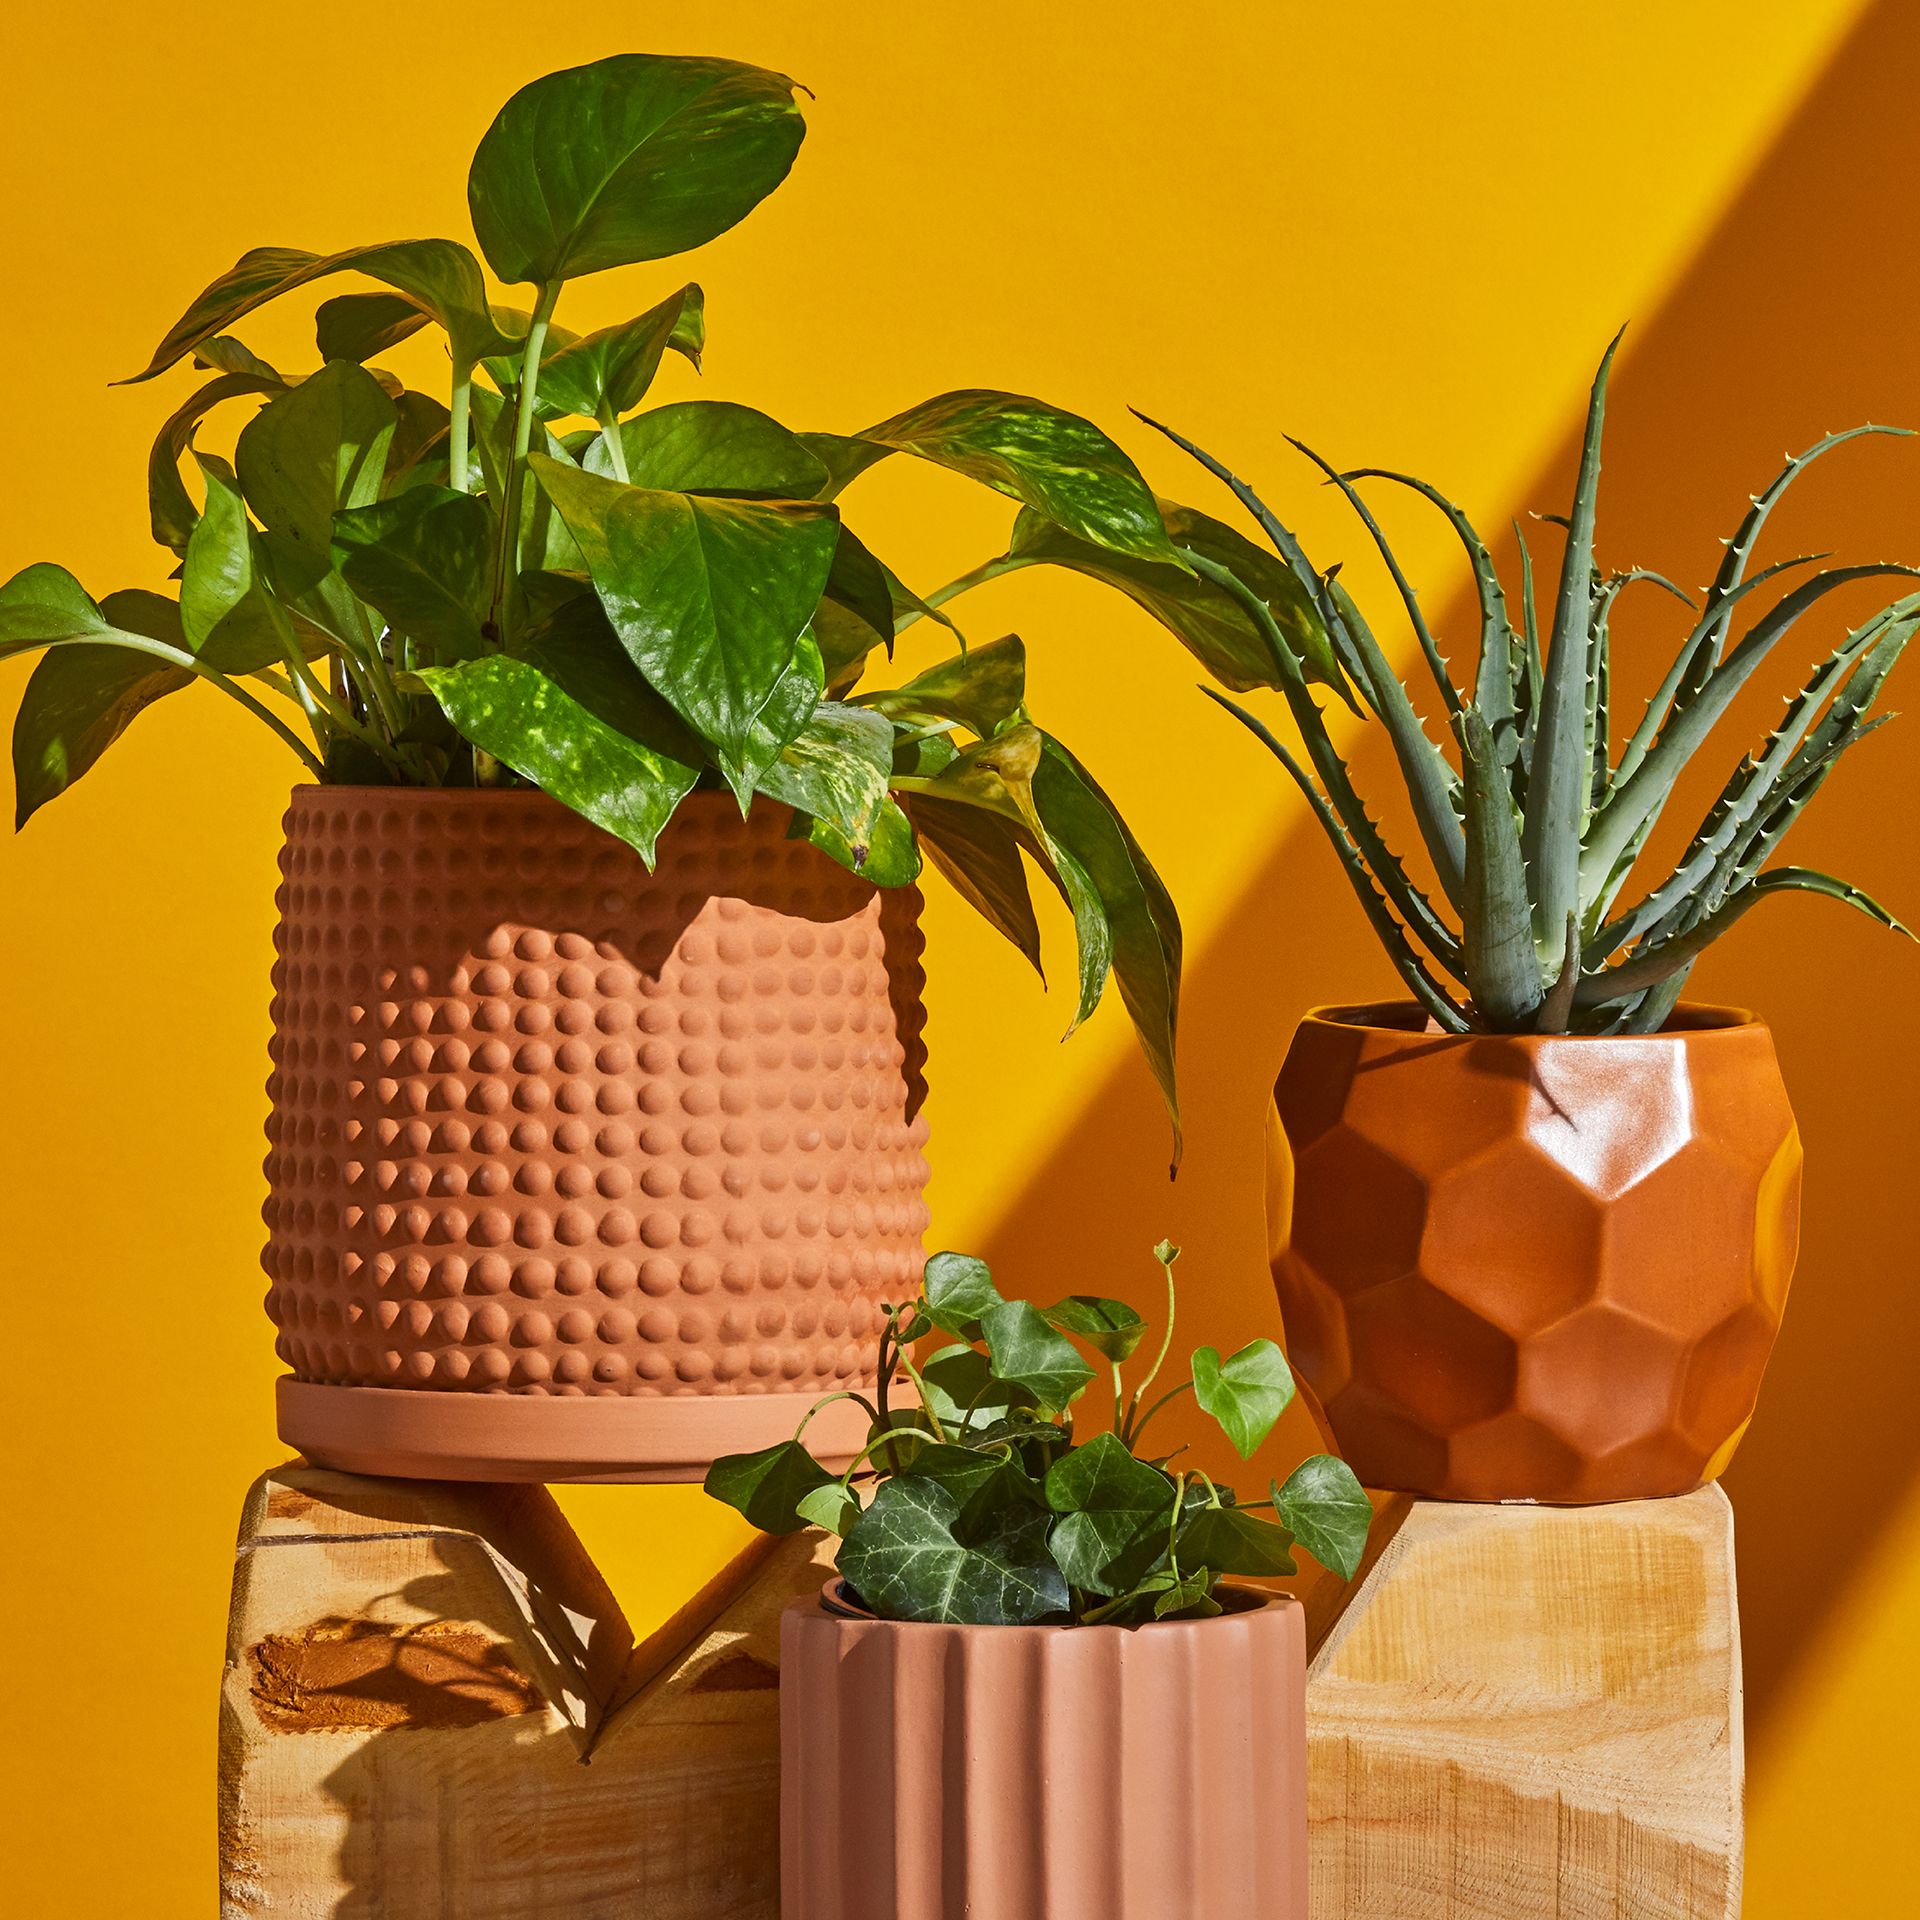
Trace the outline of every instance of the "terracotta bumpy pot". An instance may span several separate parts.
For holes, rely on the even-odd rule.
[[[1221,1617],[1140,1627],[966,1626],[889,1622],[837,1609],[835,1582],[822,1597],[793,1603],[781,1620],[782,1920],[1255,1920],[1304,1920],[1307,1912],[1304,1610],[1291,1598],[1247,1592]]]
[[[1274,1092],[1284,1143],[1273,1141],[1274,1275],[1295,1364],[1319,1397],[1342,1452],[1365,1484],[1452,1499],[1583,1502],[1681,1494],[1721,1473],[1749,1421],[1784,1307],[1798,1244],[1801,1144],[1767,1028],[1738,1010],[1684,1006],[1664,1032],[1646,1037],[1452,1036],[1429,1031],[1411,1006],[1318,1010],[1299,1027]]]
[[[714,1455],[787,1439],[814,1398],[871,1377],[881,1304],[918,1286],[925,1204],[919,896],[910,888],[882,893],[786,833],[789,812],[757,801],[747,822],[726,794],[691,794],[662,837],[653,875],[629,847],[533,790],[407,790],[297,788],[287,818],[275,973],[267,1307],[280,1332],[280,1437],[316,1462],[358,1472],[528,1481],[697,1478]],[[866,1438],[859,1408],[839,1401],[808,1429],[826,1455],[851,1455]]]

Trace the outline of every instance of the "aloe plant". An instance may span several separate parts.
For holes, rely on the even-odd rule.
[[[1044,1623],[1127,1626],[1220,1614],[1222,1578],[1294,1573],[1296,1543],[1345,1581],[1356,1574],[1368,1539],[1372,1507],[1351,1469],[1332,1455],[1311,1455],[1262,1499],[1244,1501],[1172,1452],[1148,1453],[1146,1431],[1160,1410],[1190,1394],[1246,1461],[1264,1442],[1297,1390],[1285,1356],[1274,1342],[1259,1338],[1224,1358],[1214,1346],[1193,1348],[1184,1377],[1149,1397],[1173,1351],[1178,1248],[1164,1241],[1153,1251],[1166,1279],[1166,1316],[1155,1348],[1145,1316],[1118,1299],[1076,1294],[1046,1308],[1002,1296],[983,1260],[947,1251],[926,1261],[918,1298],[885,1306],[875,1389],[825,1395],[805,1416],[794,1439],[713,1462],[705,1489],[765,1531],[784,1535],[815,1524],[839,1535],[838,1573],[856,1598],[883,1619],[988,1625]],[[858,1402],[869,1418],[869,1441],[841,1473],[829,1473],[802,1444],[812,1414],[836,1399]],[[1098,1383],[1110,1397],[1110,1425],[1082,1436],[1083,1402]],[[915,1355],[937,1333],[948,1339]]]
[[[1759,536],[1787,488],[1815,460],[1858,436],[1904,431],[1870,424],[1824,437],[1788,463],[1751,502],[1699,604],[1656,572],[1597,570],[1593,546],[1605,403],[1617,335],[1595,375],[1550,625],[1544,637],[1523,533],[1518,626],[1486,544],[1463,511],[1425,481],[1383,469],[1338,470],[1298,441],[1292,442],[1349,501],[1395,583],[1452,739],[1451,757],[1434,738],[1335,567],[1317,570],[1295,536],[1240,477],[1179,433],[1150,421],[1228,486],[1266,533],[1300,593],[1292,622],[1276,619],[1267,592],[1230,559],[1181,543],[1195,572],[1233,597],[1262,635],[1305,751],[1305,762],[1240,703],[1203,688],[1261,740],[1303,791],[1399,975],[1431,1019],[1447,1032],[1649,1033],[1667,1021],[1701,952],[1763,898],[1794,890],[1830,896],[1905,934],[1909,930],[1863,890],[1810,868],[1765,864],[1845,751],[1884,722],[1871,710],[1920,619],[1920,593],[1909,593],[1876,611],[1818,665],[1769,737],[1739,762],[1673,868],[1629,908],[1617,903],[1682,772],[1767,655],[1827,594],[1855,580],[1917,572],[1891,562],[1830,567],[1802,578],[1732,641],[1737,609],[1758,589],[1826,556],[1806,556],[1747,571]],[[1466,552],[1477,592],[1480,631],[1472,689],[1458,688],[1416,594],[1358,486],[1368,479],[1408,487],[1443,512]],[[1441,898],[1420,887],[1367,811],[1307,683],[1326,652],[1338,663],[1350,701],[1386,728]],[[1694,617],[1674,659],[1629,733],[1614,724],[1609,628],[1614,602],[1637,583],[1672,594]]]
[[[703,786],[792,808],[798,833],[883,888],[911,883],[927,858],[1038,968],[1029,866],[1071,907],[1078,953],[1075,1026],[1115,980],[1171,1110],[1180,925],[1160,876],[1092,775],[1027,709],[1023,642],[966,645],[947,605],[1013,566],[1047,561],[1102,575],[1148,605],[1235,686],[1263,683],[1264,643],[1236,600],[1196,576],[1130,458],[1086,419],[1025,396],[981,389],[942,394],[854,433],[794,433],[761,411],[713,398],[651,403],[656,377],[703,362],[707,302],[698,284],[670,288],[632,319],[576,336],[556,317],[564,290],[581,276],[666,260],[736,225],[785,179],[805,135],[794,80],[733,61],[628,54],[546,76],[516,92],[479,141],[467,195],[480,254],[450,238],[381,243],[328,253],[256,247],[196,296],[134,379],[155,380],[189,360],[206,375],[164,419],[149,459],[150,523],[179,587],[91,596],[61,567],[29,565],[0,586],[0,656],[41,651],[13,727],[19,825],[85,774],[146,706],[199,680],[269,727],[313,778],[366,785],[534,785],[630,843],[645,861],[684,795]],[[928,461],[1017,503],[1016,558],[994,558],[921,597],[859,540],[839,503],[870,467],[898,454]],[[235,333],[262,304],[345,276],[374,283],[319,302],[311,371],[269,365]],[[378,363],[391,348],[430,328],[444,345],[445,388],[417,392]],[[944,627],[948,657],[890,685],[874,669],[921,622]],[[1169,508],[1182,535],[1210,555],[1252,548],[1206,518]],[[230,460],[196,444],[214,416],[244,415]],[[520,301],[495,297],[493,279],[531,289]]]

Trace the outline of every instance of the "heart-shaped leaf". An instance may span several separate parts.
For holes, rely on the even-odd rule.
[[[332,523],[333,556],[353,593],[378,611],[391,629],[417,643],[422,663],[448,664],[480,655],[488,646],[482,631],[489,614],[494,531],[491,513],[479,497],[423,484],[385,500],[337,514]]]
[[[658,835],[699,774],[679,721],[627,662],[593,602],[574,602],[520,645],[521,658],[492,654],[451,666],[421,670],[419,676],[461,734],[585,817],[634,846],[650,868]]]
[[[1352,1469],[1339,1458],[1323,1454],[1304,1459],[1283,1485],[1272,1485],[1272,1502],[1281,1520],[1322,1565],[1350,1581],[1357,1571],[1365,1551],[1372,1519],[1372,1506]]]
[[[199,512],[181,477],[179,464],[201,420],[215,407],[230,398],[283,391],[285,382],[243,374],[225,375],[202,386],[163,423],[149,452],[148,475],[151,531],[155,542],[181,555]]]
[[[887,781],[891,766],[892,728],[884,718],[855,707],[825,701],[816,707],[803,728],[758,775],[758,789],[831,827],[850,852],[848,864],[856,873],[865,871],[869,847],[887,800]],[[877,884],[902,884],[913,877],[910,872],[899,880],[884,881],[872,874]]]
[[[1188,1517],[1181,1530],[1177,1555],[1184,1564],[1203,1564],[1217,1573],[1265,1576],[1293,1573],[1296,1569],[1290,1550],[1294,1538],[1286,1528],[1258,1518],[1235,1506],[1203,1506]]]
[[[798,1506],[805,1497],[837,1484],[799,1442],[788,1440],[755,1452],[724,1456],[714,1460],[704,1477],[705,1492],[742,1513],[758,1530],[775,1534],[797,1533],[812,1517],[801,1513]]]
[[[861,1514],[861,1503],[848,1487],[836,1480],[826,1486],[813,1489],[795,1502],[795,1511],[803,1521],[844,1537]]]
[[[638,404],[653,381],[664,352],[671,346],[698,367],[705,339],[703,290],[690,284],[638,317],[578,338],[542,358],[537,391],[542,406],[560,414],[596,419],[604,412],[619,416]]]
[[[1044,1407],[1063,1410],[1089,1383],[1094,1372],[1070,1341],[1054,1331],[1030,1303],[1017,1299],[987,1308],[979,1318],[993,1377],[1024,1387]]]
[[[917,793],[903,803],[924,855],[932,860],[960,895],[1027,958],[1044,980],[1038,926],[1022,856],[1022,845],[1017,828],[991,812]]]
[[[1069,568],[1120,590],[1172,632],[1218,681],[1237,691],[1283,684],[1264,637],[1241,603],[1212,580],[1162,561],[1136,557],[1080,538],[1046,517],[1029,509],[1017,517],[1009,557]],[[1193,509],[1163,500],[1157,503],[1171,539],[1226,567],[1266,603],[1280,629],[1292,643],[1308,675],[1352,700],[1322,617],[1289,566],[1230,527]]]
[[[1014,1411],[1033,1406],[1033,1396],[1023,1388],[993,1379],[986,1357],[971,1345],[957,1344],[938,1349],[921,1364],[925,1405],[948,1432],[975,1438]]]
[[[1145,1333],[1147,1323],[1134,1308],[1118,1300],[1088,1295],[1075,1295],[1041,1311],[1048,1323],[1060,1332],[1080,1338],[1113,1363],[1122,1363],[1134,1353]]]
[[[1267,1436],[1295,1394],[1294,1381],[1282,1351],[1272,1340],[1256,1339],[1223,1361],[1215,1347],[1199,1347],[1191,1357],[1195,1395],[1200,1406],[1218,1421],[1242,1458],[1249,1458]]]
[[[638,486],[698,493],[768,494],[808,501],[823,474],[818,462],[797,437],[763,412],[730,402],[695,400],[661,406],[622,422],[618,433],[629,480]],[[603,437],[589,445],[584,463],[589,472],[613,475],[610,457]]]
[[[474,228],[488,262],[503,281],[547,283],[672,255],[697,247],[733,226],[786,177],[805,132],[791,79],[728,60],[635,54],[616,56],[539,78],[513,95],[483,136],[472,162],[467,190]]]
[[[883,1618],[979,1625],[1028,1624],[1065,1611],[1069,1602],[1067,1584],[1045,1545],[1051,1516],[1042,1508],[1002,1510],[963,1542],[955,1534],[962,1505],[943,1483],[906,1474],[884,1481],[843,1542],[838,1561],[840,1574],[864,1602]]]
[[[512,352],[514,340],[501,334],[491,318],[479,265],[469,250],[455,242],[433,239],[362,246],[323,256],[297,249],[272,247],[252,249],[202,292],[156,348],[148,365],[133,380],[152,378],[268,301],[299,286],[342,271],[356,271],[387,284],[411,300],[446,330],[456,366],[471,367],[489,354]]]
[[[753,730],[795,660],[796,648],[831,567],[839,527],[832,509],[812,505],[721,500],[619,484],[535,454],[532,467],[583,553],[598,596],[625,649],[648,681],[716,751],[722,769],[744,806],[760,766],[772,757]]]
[[[951,720],[965,727],[983,741],[991,740],[1001,727],[1024,716],[1026,657],[1024,643],[1016,636],[971,649],[942,662],[893,689],[878,690],[863,697],[862,703],[899,719]]]
[[[316,348],[323,362],[339,359],[362,364],[419,331],[433,317],[413,300],[396,293],[370,292],[339,295],[322,302],[315,312]]]
[[[188,540],[181,578],[180,609],[187,649],[230,671],[254,671],[281,658],[283,650],[267,604],[267,591],[259,572],[254,533],[232,469],[224,461],[195,453],[206,487],[205,506]]]
[[[988,1310],[1004,1303],[986,1263],[977,1257],[943,1250],[930,1257],[924,1265],[922,1283],[930,1318],[942,1329],[968,1339],[977,1337],[979,1322]]]
[[[990,390],[964,390],[938,396],[864,431],[858,438],[875,447],[911,453],[976,480],[1016,500],[1094,544],[1187,571],[1187,564],[1171,542],[1154,498],[1131,459],[1090,421],[1031,398]]]
[[[312,561],[326,562],[335,510],[362,507],[377,499],[398,417],[393,403],[375,379],[354,362],[339,360],[269,401],[241,431],[235,450],[235,468],[245,500],[262,525]]]
[[[1045,1479],[1046,1502],[1059,1518],[1049,1537],[1050,1552],[1072,1586],[1112,1596],[1128,1591],[1164,1550],[1170,1537],[1177,1488],[1167,1474],[1137,1459],[1122,1441],[1109,1431],[1072,1450],[1052,1466]]]
[[[151,702],[188,684],[195,677],[187,670],[117,645],[52,647],[37,661],[22,693],[13,728],[12,749],[16,789],[16,830],[48,801],[72,786]],[[177,603],[137,588],[105,596],[97,612],[114,629],[145,634],[186,650]],[[15,590],[11,583],[0,591],[1,606]]]

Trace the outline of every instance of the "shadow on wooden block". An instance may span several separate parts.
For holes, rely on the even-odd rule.
[[[342,1920],[627,1920],[762,1920],[777,1915],[777,1622],[781,1606],[822,1579],[814,1536],[756,1547],[641,1646],[544,1488],[374,1481],[293,1464],[263,1476],[248,1495],[238,1541],[222,1700],[219,1804],[222,1914]]]
[[[1728,1920],[1740,1910],[1743,1744],[1731,1508],[1717,1486],[1679,1498],[1581,1509],[1396,1502],[1376,1528],[1374,1564],[1312,1653],[1308,1682],[1311,1913],[1318,1920]]]

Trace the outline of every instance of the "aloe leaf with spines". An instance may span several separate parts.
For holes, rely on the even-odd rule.
[[[1790,586],[1729,645],[1737,605],[1787,572],[1829,556],[1796,557],[1747,573],[1758,534],[1787,487],[1819,456],[1880,426],[1829,435],[1789,462],[1744,516],[1699,610],[1633,729],[1615,753],[1617,682],[1609,631],[1615,605],[1627,588],[1643,581],[1692,606],[1670,579],[1645,567],[1600,573],[1593,558],[1604,416],[1616,336],[1593,382],[1571,512],[1546,516],[1566,531],[1550,639],[1541,647],[1530,550],[1519,528],[1521,623],[1516,633],[1496,568],[1467,516],[1427,483],[1377,467],[1341,471],[1309,454],[1358,509],[1368,540],[1390,557],[1388,535],[1358,497],[1356,482],[1381,477],[1412,488],[1446,512],[1473,568],[1482,636],[1473,692],[1441,703],[1453,714],[1459,773],[1449,763],[1438,785],[1461,839],[1458,885],[1434,845],[1436,780],[1425,758],[1409,750],[1420,721],[1334,567],[1316,571],[1293,534],[1242,478],[1179,433],[1162,430],[1233,491],[1319,608],[1339,661],[1391,737],[1415,818],[1462,924],[1449,927],[1374,826],[1300,672],[1297,652],[1227,566],[1189,552],[1197,573],[1238,597],[1278,659],[1293,663],[1276,677],[1306,751],[1298,756],[1246,707],[1214,694],[1279,760],[1332,844],[1365,913],[1418,1006],[1444,1031],[1627,1033],[1655,1031],[1670,1017],[1697,956],[1763,898],[1790,892],[1820,893],[1904,933],[1897,916],[1860,888],[1807,868],[1765,865],[1843,754],[1883,721],[1869,711],[1920,620],[1920,593],[1902,596],[1865,621],[1815,670],[1766,741],[1739,762],[1684,851],[1635,906],[1615,907],[1685,769],[1778,642],[1832,593],[1870,578],[1917,576],[1915,567],[1885,561],[1832,566]],[[1429,971],[1420,948],[1468,989],[1463,1005]],[[1414,615],[1418,596],[1389,558],[1403,605]]]
[[[981,1259],[946,1251],[927,1260],[918,1298],[886,1307],[874,1392],[857,1395],[873,1417],[867,1443],[838,1476],[829,1475],[796,1440],[713,1463],[706,1490],[770,1533],[819,1523],[838,1536],[842,1597],[886,1620],[1139,1627],[1169,1618],[1208,1619],[1232,1603],[1221,1576],[1292,1573],[1297,1543],[1343,1580],[1351,1578],[1363,1558],[1372,1509],[1350,1469],[1330,1455],[1310,1455],[1263,1499],[1244,1503],[1205,1474],[1149,1453],[1144,1435],[1162,1409],[1180,1400],[1199,1407],[1245,1460],[1263,1449],[1296,1389],[1278,1345],[1258,1338],[1224,1359],[1214,1346],[1196,1348],[1183,1378],[1163,1379],[1174,1332],[1174,1246],[1154,1249],[1167,1285],[1166,1316],[1149,1356],[1147,1317],[1120,1300],[1077,1293],[1046,1307],[1004,1297]],[[1088,1386],[1105,1374],[1112,1422],[1089,1432]],[[915,1362],[910,1338],[936,1326],[957,1338]]]

